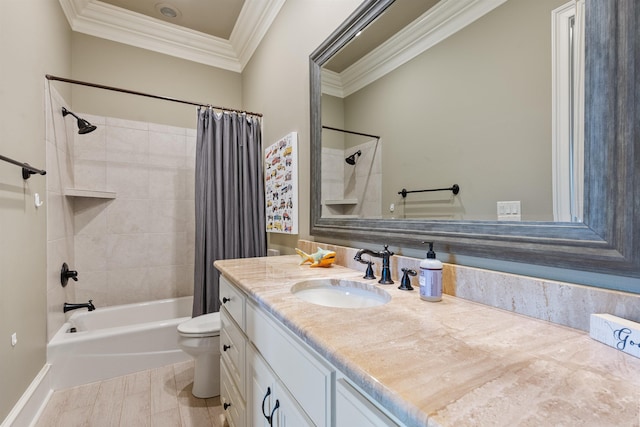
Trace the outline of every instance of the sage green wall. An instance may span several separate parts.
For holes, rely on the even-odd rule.
[[[283,254],[293,253],[298,237],[309,238],[310,199],[308,190],[310,186],[309,164],[310,160],[309,56],[360,4],[361,0],[294,0],[285,2],[277,17],[248,64],[243,71],[243,105],[245,109],[264,113],[263,140],[265,147],[292,131],[298,132],[299,155],[299,235],[269,234],[269,248],[280,249]]]
[[[242,82],[240,73],[225,70],[103,39],[74,32],[72,39],[72,78],[79,80],[196,102],[200,102],[217,106],[242,109]],[[196,128],[196,106],[171,102],[82,86],[72,85],[72,105],[76,111],[104,116],[183,127]]]
[[[46,362],[46,204],[38,209],[34,207],[33,196],[37,191],[44,199],[46,192],[46,177],[36,175],[24,182],[20,168],[0,161],[0,420],[4,419]],[[18,1],[3,1],[0,19],[0,154],[45,169],[45,73],[69,75],[71,67],[71,32],[57,0],[22,0]],[[18,342],[15,347],[11,347],[11,335],[16,331]],[[69,97],[69,92],[61,89],[63,96]]]
[[[552,117],[551,12],[566,0],[511,0],[394,71],[345,99],[345,127],[381,136],[383,167],[382,212],[387,216],[441,219],[497,220],[496,201],[521,200],[522,220],[553,221],[552,188]],[[401,189],[449,188],[454,183],[460,184],[461,191],[457,198],[443,192],[408,196],[404,213],[402,197],[397,194]],[[396,204],[395,213],[389,213],[390,203]]]
[[[344,109],[344,102],[342,98],[336,97],[329,95],[322,95],[321,99],[323,124],[339,129],[345,129],[344,120],[345,116]],[[322,146],[325,148],[332,148],[344,150],[346,141],[346,134],[342,132],[326,129],[322,129]]]
[[[45,118],[45,74],[68,77],[145,92],[232,108],[241,108],[242,91],[240,74],[72,32],[57,0],[22,0],[2,3],[4,8],[0,23],[0,99],[0,154],[46,169]],[[23,182],[18,167],[0,161],[0,362],[0,420],[4,419],[46,362],[47,323],[46,280],[46,205],[36,210],[33,203],[33,194],[37,192],[43,197],[46,193],[46,178],[39,175]],[[194,128],[196,121],[196,107],[75,86],[60,82],[51,82],[75,111]],[[18,338],[17,347],[11,347],[11,335],[16,331]]]

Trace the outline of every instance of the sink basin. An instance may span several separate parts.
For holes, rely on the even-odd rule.
[[[323,306],[343,308],[361,308],[377,306],[385,304],[391,300],[391,296],[385,291],[375,286],[365,283],[342,279],[313,279],[299,282],[292,286],[291,292],[298,297],[308,302]]]

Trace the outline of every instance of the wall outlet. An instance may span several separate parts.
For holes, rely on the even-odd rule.
[[[521,201],[497,201],[497,216],[499,221],[521,221]]]
[[[14,332],[11,336],[11,343],[12,347],[15,347],[17,344],[17,332]]]

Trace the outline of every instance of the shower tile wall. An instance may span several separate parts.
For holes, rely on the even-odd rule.
[[[323,147],[321,154],[322,173],[321,177],[322,189],[322,216],[327,217],[345,215],[354,215],[367,218],[380,218],[382,214],[381,199],[382,188],[381,153],[380,142],[372,140],[344,150],[333,148]],[[355,199],[359,202],[355,205],[326,205],[325,200],[342,200],[345,199]],[[362,154],[353,166],[346,164],[345,158],[359,150]]]
[[[60,281],[60,271],[63,262],[67,262],[73,270],[75,262],[74,253],[73,209],[72,200],[64,196],[64,189],[71,186],[73,178],[73,167],[72,146],[73,136],[71,126],[65,126],[65,120],[62,116],[61,109],[63,105],[67,105],[57,91],[51,86],[50,95],[45,102],[46,124],[45,136],[46,146],[46,179],[47,187],[46,204],[41,209],[46,209],[47,216],[47,335],[49,340],[65,322],[65,317],[62,308],[65,301],[74,301],[76,297],[75,293],[76,287],[70,285],[63,288]]]
[[[345,152],[345,157],[360,150],[362,154],[361,155],[354,166],[350,166],[343,162],[346,165],[344,169],[344,194],[347,199],[353,198],[358,200],[358,205],[356,205],[351,213],[366,218],[381,218],[381,212],[382,194],[381,143],[377,140],[371,140],[355,146]]]
[[[195,222],[194,205],[195,130],[168,126],[81,114],[83,118],[98,126],[97,131],[84,135],[74,134],[74,176],[75,188],[116,192],[116,199],[74,198],[75,262],[81,279],[76,285],[76,298],[82,302],[92,298],[97,306],[117,305],[179,296],[192,295]]]
[[[322,216],[326,217],[337,214],[331,207],[326,205],[325,200],[340,200],[344,198],[344,166],[345,162],[344,150],[333,148],[323,147],[321,161],[321,184],[322,206]]]

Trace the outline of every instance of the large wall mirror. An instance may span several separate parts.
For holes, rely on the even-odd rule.
[[[640,8],[632,1],[600,0],[540,0],[436,0],[414,1],[373,0],[364,2],[310,57],[312,161],[311,166],[311,234],[412,247],[431,239],[452,254],[462,254],[640,277],[640,246],[634,226],[640,203],[634,189],[639,183],[639,153],[633,148],[637,138],[636,75],[633,71],[636,52],[635,26]]]

